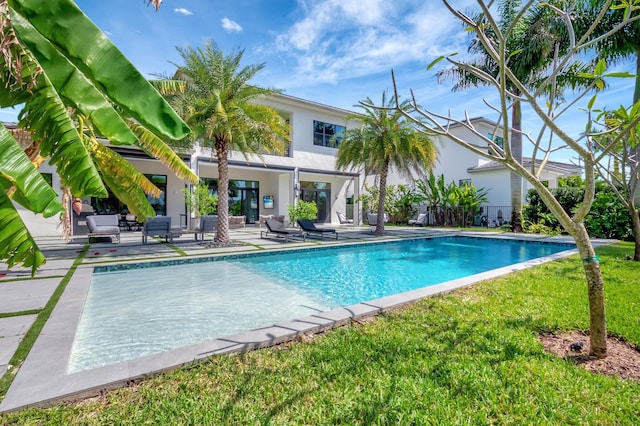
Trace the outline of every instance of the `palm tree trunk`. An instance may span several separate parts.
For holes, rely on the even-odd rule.
[[[225,244],[229,242],[229,204],[228,189],[229,185],[228,166],[228,155],[229,151],[227,142],[223,139],[216,139],[215,148],[218,159],[218,220],[216,234],[214,240],[217,243],[221,243]]]
[[[379,186],[379,196],[377,214],[377,221],[376,226],[375,235],[382,236],[384,232],[384,215],[385,207],[386,189],[387,175],[388,177],[389,160],[387,159],[384,166],[381,171],[380,175]]]
[[[522,223],[522,200],[523,182],[521,176],[511,171],[510,181],[511,189],[511,204],[512,208],[511,221],[511,228],[512,232],[523,232]],[[523,164],[522,151],[522,139],[521,128],[522,114],[520,101],[515,100],[513,104],[512,115],[511,145],[510,146],[512,156],[519,164]]]

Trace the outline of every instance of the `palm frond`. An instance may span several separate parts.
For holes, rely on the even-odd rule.
[[[186,82],[182,80],[170,79],[163,79],[159,80],[149,80],[150,83],[161,95],[166,96],[184,93],[186,86]]]

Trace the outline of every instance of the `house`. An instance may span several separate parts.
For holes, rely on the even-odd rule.
[[[357,121],[347,119],[353,112],[282,94],[277,94],[260,101],[278,110],[289,122],[291,127],[290,146],[284,155],[263,154],[246,157],[240,152],[231,152],[229,160],[229,208],[232,215],[244,216],[247,224],[258,223],[260,215],[288,215],[288,208],[298,199],[317,202],[319,223],[338,223],[337,212],[345,213],[356,223],[362,223],[360,209],[356,202],[365,177],[359,173],[336,170],[336,147],[330,143],[331,138],[349,128],[359,126]],[[499,164],[487,160],[447,139],[440,137],[437,142],[440,152],[439,161],[434,170],[436,175],[444,174],[446,181],[467,181],[490,190],[487,208],[498,206],[505,218],[510,217],[510,198],[509,171]],[[135,147],[111,146],[127,159],[161,189],[162,193],[158,198],[150,197],[149,201],[158,215],[171,216],[173,226],[192,227],[193,221],[184,199],[185,183],[162,164]],[[182,160],[215,191],[217,187],[217,159],[210,149],[197,146],[191,151],[181,153]],[[95,212],[103,214],[125,214],[127,209],[114,197],[107,199],[87,198],[82,201]],[[578,167],[561,163],[550,163],[543,177],[551,187],[556,186],[558,177],[581,173]],[[49,230],[59,221],[53,218],[45,219],[23,212],[30,230],[46,223]],[[56,191],[60,192],[60,183],[54,168],[45,163],[40,170]],[[472,123],[488,135],[496,129],[496,123],[483,118],[472,119]],[[82,217],[74,217],[73,234],[84,234]],[[462,126],[454,126],[453,130],[458,136],[468,139],[474,136]],[[407,183],[393,170],[388,179],[389,184]]]
[[[229,208],[231,214],[244,216],[247,224],[258,223],[260,215],[288,215],[288,207],[298,199],[317,202],[319,223],[338,222],[336,212],[345,213],[356,222],[360,221],[359,210],[353,207],[361,183],[359,174],[335,170],[337,146],[329,142],[334,134],[340,134],[346,127],[354,127],[358,124],[353,121],[347,123],[347,117],[354,112],[285,95],[277,94],[262,101],[279,111],[289,122],[291,127],[290,146],[284,155],[265,154],[261,156],[253,155],[247,158],[240,152],[231,152],[229,159]],[[191,227],[191,215],[186,206],[184,192],[186,185],[165,166],[135,147],[111,146],[151,180],[163,192],[158,198],[148,197],[157,215],[171,216],[173,226]],[[184,162],[214,190],[217,188],[217,159],[211,149],[199,147],[180,154]],[[107,199],[86,198],[81,202],[91,206],[98,214],[126,214],[126,207],[113,196]],[[58,224],[58,218],[43,219],[21,209],[21,214],[30,229],[41,229],[48,232]],[[45,162],[39,170],[61,196],[60,181],[54,168]],[[73,234],[86,233],[82,219],[74,217]],[[5,126],[15,128],[15,124],[9,123]]]
[[[439,151],[439,159],[433,171],[436,176],[444,175],[446,183],[454,182],[459,185],[465,182],[472,184],[478,188],[484,188],[488,190],[488,202],[481,207],[488,213],[490,223],[499,217],[507,221],[511,216],[511,200],[510,171],[503,165],[495,161],[490,160],[460,145],[450,138],[437,136],[435,141]],[[556,188],[558,184],[558,179],[562,177],[581,175],[582,169],[576,165],[560,162],[550,161],[545,164],[544,170],[539,178],[551,188]],[[499,145],[502,138],[496,135],[503,132],[497,123],[483,117],[469,119],[476,130],[490,138],[494,138]],[[450,133],[466,141],[478,140],[478,136],[465,127],[459,124],[453,124]],[[406,183],[406,179],[401,177],[397,172],[392,172],[388,178],[388,184]],[[526,203],[526,194],[533,186],[527,181],[523,179],[523,204]],[[523,158],[523,166],[531,167],[532,158]],[[541,161],[537,160],[535,165],[540,165]]]

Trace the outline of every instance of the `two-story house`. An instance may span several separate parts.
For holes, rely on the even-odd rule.
[[[346,121],[353,112],[285,95],[279,94],[260,101],[275,108],[289,121],[291,129],[290,146],[284,155],[265,154],[260,157],[253,155],[246,158],[239,152],[232,152],[229,159],[229,205],[231,214],[245,216],[248,224],[256,223],[261,215],[287,215],[289,206],[298,199],[317,202],[319,223],[338,223],[337,212],[344,213],[358,224],[362,221],[359,206],[355,204],[365,178],[362,174],[337,170],[335,164],[337,147],[330,142],[333,136],[341,133],[348,127],[359,126],[357,120]],[[434,170],[435,175],[444,174],[446,181],[467,182],[489,190],[487,208],[498,205],[505,219],[510,217],[510,194],[509,171],[501,165],[477,155],[446,138],[440,136],[436,141],[439,151],[439,160]],[[149,199],[157,214],[171,216],[174,226],[192,226],[191,214],[186,207],[184,191],[188,187],[165,166],[135,147],[111,147],[125,157],[163,191],[161,197]],[[210,149],[197,146],[192,151],[181,154],[186,164],[214,190],[217,186],[217,159]],[[107,199],[83,199],[87,209],[103,214],[126,213],[126,208],[114,197]],[[35,229],[36,234],[61,232],[57,218],[44,219],[23,211],[23,217],[30,229]],[[558,177],[579,174],[581,168],[563,163],[549,163],[542,179],[548,181],[550,187],[556,187]],[[40,169],[56,190],[60,191],[60,183],[54,169],[45,163]],[[496,127],[495,123],[482,117],[471,120],[475,126],[490,135]],[[454,126],[453,131],[466,140],[478,139],[462,126]],[[408,183],[396,172],[389,175],[388,184]],[[75,222],[74,233],[82,233],[84,229]],[[525,183],[523,195],[530,186]]]

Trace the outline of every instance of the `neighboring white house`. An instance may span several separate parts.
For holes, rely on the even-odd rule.
[[[499,216],[505,220],[509,220],[511,216],[511,199],[510,172],[504,165],[487,159],[458,144],[450,138],[440,136],[435,138],[439,153],[439,159],[433,171],[436,176],[443,175],[447,184],[453,181],[458,185],[465,181],[479,188],[488,189],[488,202],[483,205],[484,210],[489,210],[489,221],[496,220]],[[547,182],[549,188],[556,188],[558,184],[558,178],[581,174],[581,167],[570,164],[550,161],[546,164],[540,179]],[[500,134],[503,130],[493,121],[480,117],[469,120],[477,130],[488,137],[496,137],[493,132]],[[451,133],[464,140],[472,143],[479,138],[465,127],[461,125],[451,125]],[[394,171],[388,179],[388,184],[406,183],[406,179]],[[523,178],[523,204],[527,193],[533,186]],[[523,158],[523,164],[526,168],[531,166],[531,158]]]
[[[362,221],[359,205],[355,204],[365,178],[363,174],[338,171],[335,165],[337,148],[328,143],[334,134],[359,125],[358,121],[346,119],[353,112],[285,95],[277,94],[261,101],[273,107],[286,117],[291,126],[291,144],[284,156],[266,154],[261,157],[251,155],[247,160],[240,152],[232,152],[229,159],[230,197],[230,214],[245,215],[248,225],[257,222],[260,215],[287,215],[289,206],[297,199],[316,202],[319,210],[318,223],[338,223],[337,212],[344,213],[358,224]],[[449,140],[440,138],[438,142],[439,161],[434,170],[436,175],[443,174],[447,182],[467,180],[475,185],[489,190],[489,206],[502,206],[505,219],[510,217],[510,199],[509,172],[501,165],[490,162]],[[174,226],[191,226],[190,214],[187,210],[184,198],[185,183],[159,162],[134,147],[112,147],[154,182],[163,192],[160,198],[149,198],[157,214],[171,216]],[[181,154],[186,164],[213,188],[217,186],[217,160],[210,150],[197,147],[190,152]],[[543,179],[548,180],[550,188],[556,186],[558,177],[581,173],[578,167],[560,163],[550,163]],[[86,198],[84,202],[91,205],[98,213],[126,213],[126,208],[115,199],[107,200]],[[59,219],[44,220],[24,211],[23,217],[30,228],[44,226],[49,230],[56,225]],[[51,181],[54,188],[60,193],[60,183],[54,169],[45,163],[40,169]],[[488,135],[495,127],[495,123],[482,118],[472,120],[477,128],[486,129]],[[388,184],[406,183],[398,174],[391,172]],[[454,130],[459,136],[467,138],[474,137],[460,126]]]

